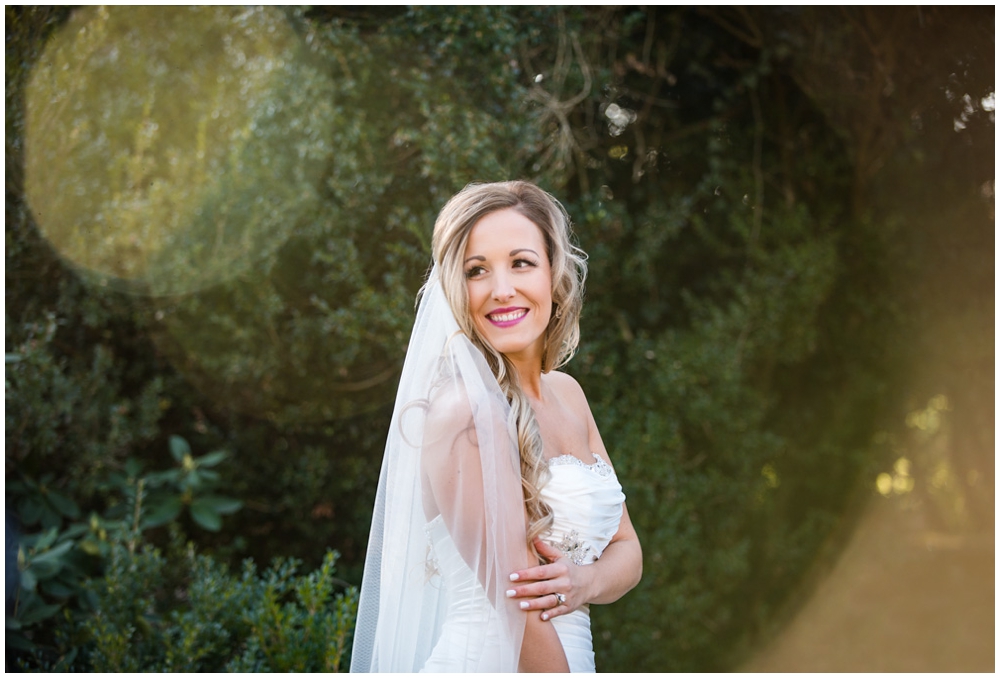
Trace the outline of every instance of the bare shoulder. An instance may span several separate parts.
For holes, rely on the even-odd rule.
[[[461,427],[469,424],[472,418],[472,410],[466,390],[458,382],[450,381],[433,390],[426,403],[428,425],[448,427]]]
[[[446,468],[455,463],[458,458],[478,448],[473,411],[464,388],[454,383],[450,383],[433,391],[427,401],[424,401],[415,406],[425,409],[422,434],[416,439],[422,448],[424,460],[429,469],[444,464]],[[405,426],[405,414],[402,420]]]
[[[611,463],[609,454],[600,433],[586,396],[581,386],[574,377],[562,372],[553,371],[548,374],[550,385],[558,394],[561,399],[580,417],[587,428],[588,441],[591,452],[600,455],[606,462]]]
[[[585,398],[582,388],[575,378],[564,372],[554,370],[546,374],[550,385],[563,397],[569,396]]]
[[[566,373],[558,371],[552,371],[547,374],[549,383],[551,386],[564,401],[575,409],[582,408],[583,412],[589,413],[590,409],[586,396],[582,388],[576,379],[570,375]]]

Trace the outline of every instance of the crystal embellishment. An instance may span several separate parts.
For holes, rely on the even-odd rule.
[[[575,465],[589,470],[602,477],[606,477],[611,476],[614,472],[612,467],[601,457],[595,453],[592,454],[596,461],[592,464],[587,464],[574,455],[566,454],[550,459],[548,463],[550,466],[567,465]]]
[[[594,554],[594,550],[580,539],[578,531],[574,530],[564,536],[562,540],[552,545],[560,551],[572,562],[576,565],[584,565],[589,557]]]

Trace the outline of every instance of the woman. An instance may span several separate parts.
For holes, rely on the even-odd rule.
[[[568,361],[577,347],[585,265],[583,253],[571,245],[568,215],[554,198],[526,181],[469,186],[444,205],[435,225],[433,239],[434,268],[425,284],[399,387],[375,507],[352,659],[352,671],[594,671],[588,604],[613,602],[635,586],[641,574],[641,550],[608,456],[581,388],[571,377],[555,370]]]

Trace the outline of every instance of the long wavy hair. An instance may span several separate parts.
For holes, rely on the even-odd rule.
[[[485,357],[510,404],[517,431],[523,492],[528,518],[528,546],[537,555],[532,540],[550,529],[553,519],[551,509],[541,498],[540,491],[550,476],[539,428],[528,399],[519,383],[517,372],[507,357],[492,347],[479,333],[471,316],[464,267],[465,251],[471,230],[487,214],[506,209],[514,209],[535,224],[542,233],[551,270],[553,310],[544,337],[542,372],[546,373],[567,363],[576,351],[579,339],[579,324],[586,273],[586,254],[572,243],[570,220],[566,210],[553,196],[528,181],[505,182],[469,185],[450,199],[442,209],[435,223],[432,243],[434,260],[438,267],[444,293],[459,326]]]

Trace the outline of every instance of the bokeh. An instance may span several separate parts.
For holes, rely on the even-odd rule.
[[[330,158],[332,93],[329,77],[308,62],[302,43],[280,11],[272,9],[95,7],[80,10],[51,37],[32,73],[26,92],[25,153],[26,192],[34,220],[50,244],[89,280],[140,294],[167,296],[189,293],[245,274],[282,246],[303,214],[314,208],[322,167]]]
[[[987,671],[993,666],[995,104],[994,27],[992,8],[316,7],[302,8],[6,8],[6,463],[8,531],[20,533],[16,587],[8,598],[8,667],[29,670],[335,671],[349,659],[352,592],[359,582],[386,430],[438,209],[470,181],[532,179],[564,201],[590,265],[580,351],[567,368],[582,384],[624,487],[644,552],[643,582],[621,602],[592,609],[598,668],[617,671]]]

